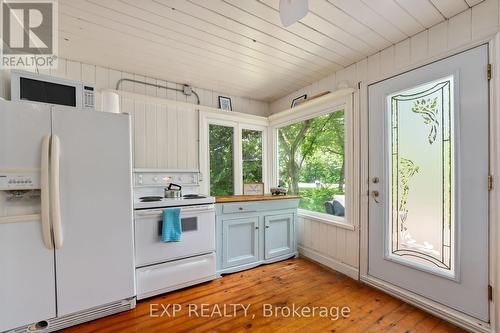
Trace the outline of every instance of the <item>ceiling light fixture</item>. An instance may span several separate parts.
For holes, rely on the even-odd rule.
[[[287,27],[301,19],[307,15],[308,11],[308,0],[280,0],[279,7],[280,18],[283,25]]]

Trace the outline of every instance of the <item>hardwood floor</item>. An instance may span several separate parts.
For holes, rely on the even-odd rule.
[[[395,332],[465,332],[459,328],[375,289],[309,261],[299,258],[258,267],[254,269],[225,276],[220,279],[138,302],[137,309],[66,329],[64,333],[105,332],[271,332]],[[292,310],[294,303],[301,316],[287,317],[287,309]],[[343,307],[349,307],[350,313],[345,312],[343,317],[340,312]],[[180,310],[174,314],[174,304],[178,304]],[[272,311],[278,311],[277,316],[269,316]],[[313,307],[317,307],[315,315],[311,315]],[[339,310],[339,318],[335,320],[337,313],[335,309]],[[246,314],[241,305],[248,307]],[[224,304],[227,316],[223,317]],[[234,313],[232,304],[237,304]],[[326,307],[322,313],[319,307]],[[306,312],[300,312],[310,310],[308,318]]]

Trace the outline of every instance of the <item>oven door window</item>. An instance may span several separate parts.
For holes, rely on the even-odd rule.
[[[196,231],[198,228],[198,218],[196,217],[188,217],[186,218],[181,218],[181,222],[182,230],[183,232]]]
[[[189,217],[181,218],[181,224],[182,232],[198,231],[198,217],[194,216],[196,217]],[[158,235],[160,236],[162,235],[162,231],[163,221],[161,220],[159,221],[158,222]]]

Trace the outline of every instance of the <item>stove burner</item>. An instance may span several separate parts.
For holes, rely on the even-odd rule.
[[[139,198],[141,202],[151,202],[160,201],[164,198],[160,196],[144,196],[146,197],[141,197]]]
[[[183,196],[183,198],[188,199],[199,199],[206,198],[205,196],[197,194],[187,194]]]

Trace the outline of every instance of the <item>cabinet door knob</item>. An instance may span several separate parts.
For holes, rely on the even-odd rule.
[[[269,228],[269,225],[266,225],[265,228]]]
[[[241,207],[237,208],[241,211],[243,210],[243,207]]]
[[[256,226],[255,229],[259,229],[259,226]]]

